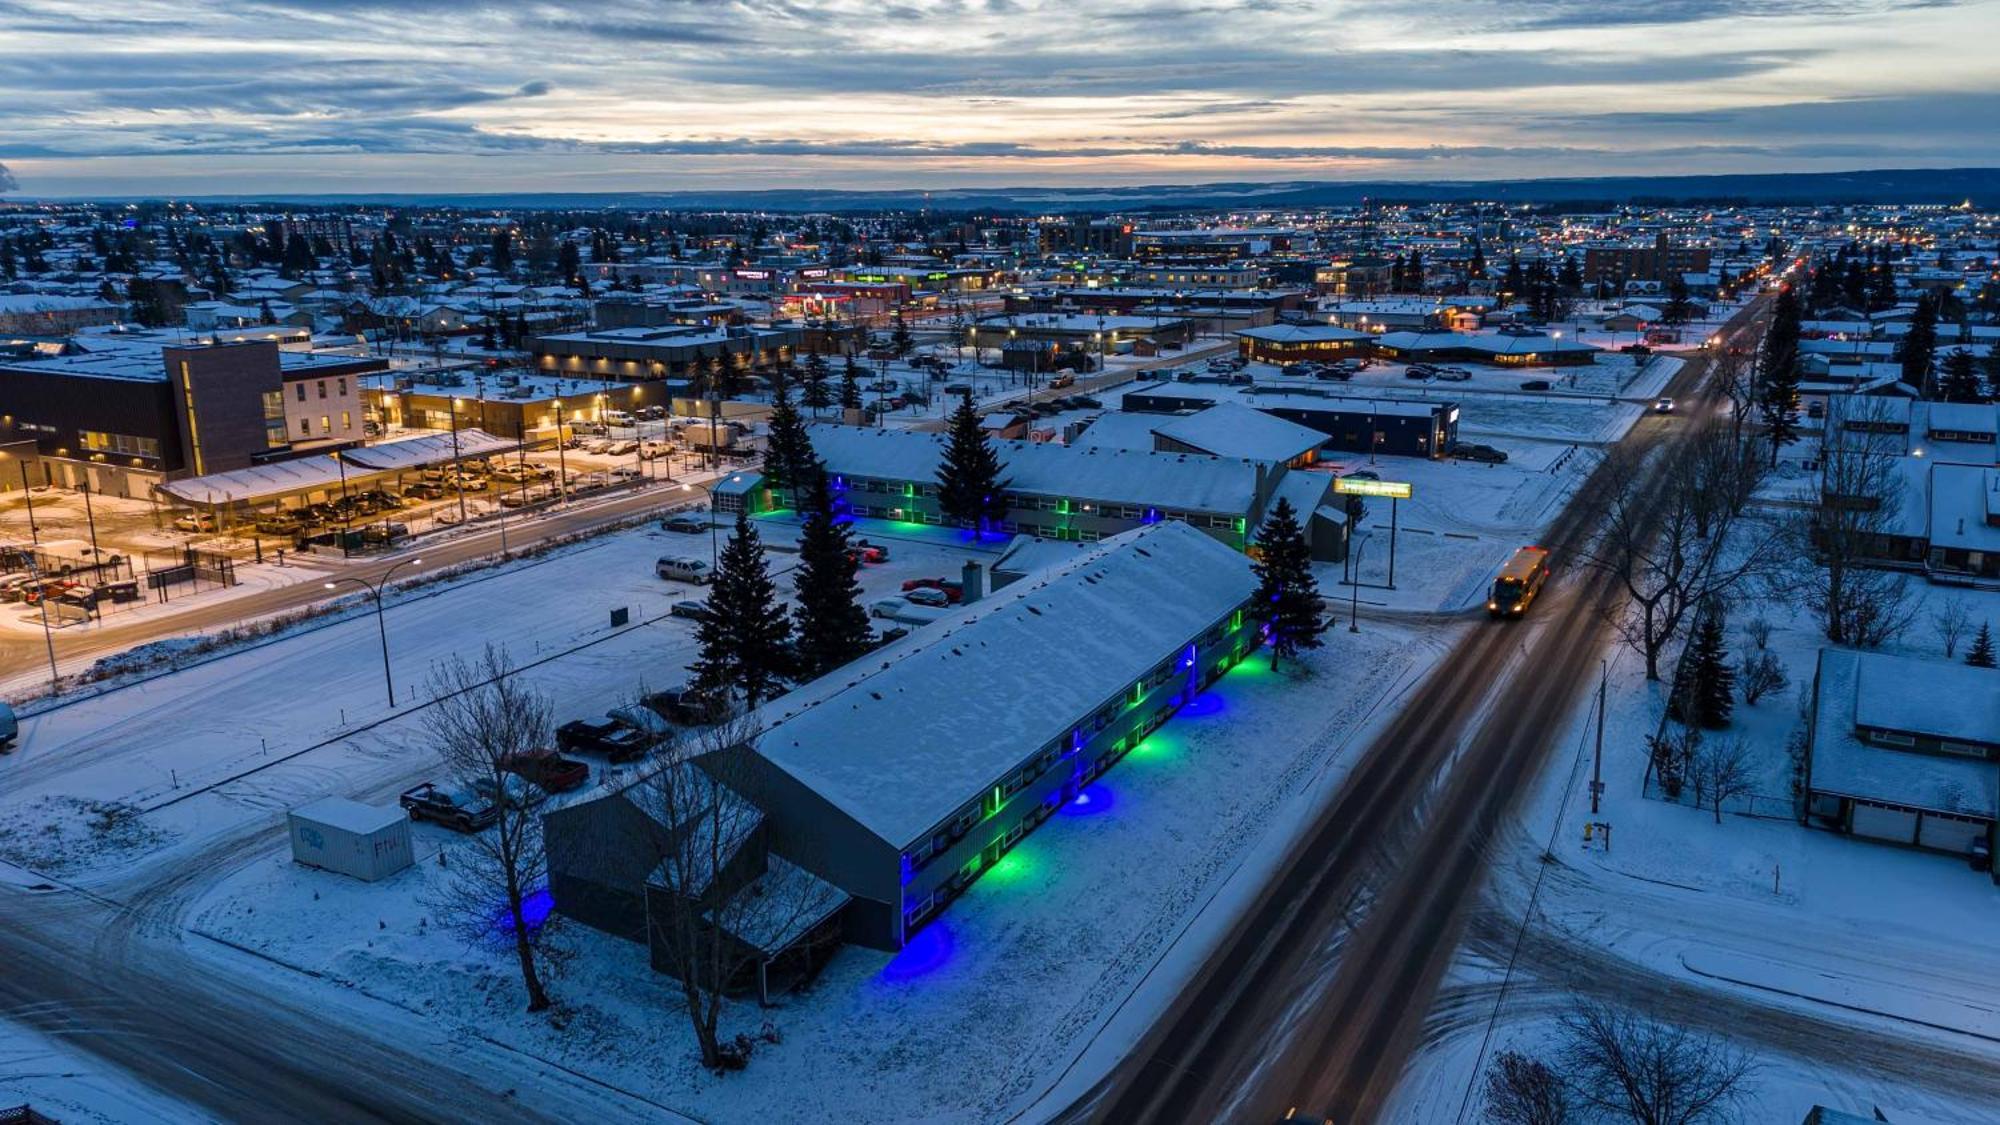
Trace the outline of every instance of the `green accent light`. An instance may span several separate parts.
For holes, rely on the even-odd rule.
[[[1024,847],[1017,845],[994,863],[983,875],[982,882],[1005,886],[1022,883],[1036,875],[1038,866]]]
[[[902,493],[905,498],[910,498],[916,496],[916,486],[912,483],[905,482],[902,488]]]

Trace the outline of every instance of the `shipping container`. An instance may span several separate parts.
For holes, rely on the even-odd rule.
[[[288,821],[294,861],[343,874],[366,881],[377,881],[401,871],[413,862],[408,814],[396,806],[373,806],[339,797],[327,797],[289,812]]]

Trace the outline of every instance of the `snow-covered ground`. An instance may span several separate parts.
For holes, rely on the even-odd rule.
[[[1735,608],[1729,620],[1730,659],[1756,651],[1743,626],[1760,617],[1772,625],[1767,647],[1783,664],[1792,684],[1752,705],[1737,701],[1732,728],[1707,738],[1744,738],[1753,749],[1753,794],[1729,803],[1719,825],[1711,811],[1645,794],[1646,742],[1665,712],[1665,685],[1646,681],[1637,655],[1620,647],[1609,665],[1602,811],[1589,813],[1595,713],[1582,712],[1522,816],[1506,862],[1498,864],[1492,909],[1503,938],[1466,948],[1433,1018],[1433,1038],[1407,1074],[1392,1121],[1455,1118],[1490,1017],[1495,1031],[1486,1055],[1543,1038],[1582,974],[1617,998],[1623,978],[1715,996],[1718,1010],[1775,1009],[1954,1057],[1978,1058],[1989,1076],[2000,1069],[2000,949],[1979,937],[2000,927],[2000,887],[1956,857],[1886,846],[1799,825],[1792,815],[1790,740],[1802,723],[1798,702],[1824,639],[1808,612],[1782,598],[1760,595]],[[1992,1122],[1993,1108],[1932,1075],[1893,1074],[1894,1064],[1818,1050],[1809,1032],[1792,1041],[1769,1031],[1738,1037],[1743,1025],[1696,1006],[1654,1014],[1737,1039],[1760,1063],[1746,1120],[1792,1121],[1820,1102],[1866,1115],[1873,1106],[1893,1107],[1941,1122]],[[1936,658],[1943,654],[1929,617],[1948,598],[1964,601],[1973,620],[2000,620],[2000,593],[1933,587],[1912,576],[1913,622],[1885,651]],[[1531,915],[1524,955],[1496,1014],[1494,993],[1522,916]],[[1587,821],[1612,825],[1611,843],[1583,838]],[[1534,956],[1537,946],[1562,950],[1560,965]],[[1536,861],[1545,846],[1555,862]]]
[[[1254,887],[1286,843],[1303,803],[1328,794],[1387,699],[1441,652],[1446,632],[1382,628],[1333,636],[1303,677],[1247,662],[1136,750],[1065,813],[1032,835],[899,955],[845,948],[810,989],[767,1010],[738,1004],[724,1015],[728,1034],[774,1024],[782,1042],[762,1045],[748,1073],[718,1080],[696,1066],[673,986],[647,969],[643,948],[569,925],[559,939],[567,954],[554,989],[564,1007],[563,1031],[525,1015],[507,954],[438,927],[426,888],[450,870],[437,857],[464,845],[442,830],[418,829],[418,864],[386,883],[368,886],[295,865],[272,851],[220,883],[195,910],[195,928],[446,1020],[478,1025],[488,1036],[593,1074],[700,1118],[833,1118],[858,1121],[995,1120],[1036,1098],[1083,1051],[1118,1054],[1191,968],[1229,912],[1212,906],[1227,886]]]

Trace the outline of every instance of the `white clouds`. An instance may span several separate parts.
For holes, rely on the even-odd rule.
[[[1766,168],[1771,160],[1984,163],[1999,157],[1986,103],[2000,88],[1979,46],[1996,27],[1992,2],[1928,13],[1896,0],[1459,1],[1421,11],[1387,0],[1092,0],[631,0],[612,9],[554,4],[498,8],[482,0],[267,0],[227,9],[130,0],[114,11],[80,0],[0,0],[0,152],[36,191],[41,176],[81,183],[113,157],[286,157],[306,176],[343,179],[357,170],[505,162],[524,183],[560,180],[573,160],[634,187],[672,186],[675,178],[731,174],[771,183],[826,174],[859,185],[1020,177],[1049,180],[1327,175],[1481,176]],[[1934,88],[1938,73],[1984,75],[1949,92]],[[1922,25],[1921,45],[1897,45],[1892,29]],[[564,154],[565,161],[516,162],[522,152]],[[1963,38],[1934,31],[1964,22]]]

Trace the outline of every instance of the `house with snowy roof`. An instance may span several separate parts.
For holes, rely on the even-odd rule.
[[[1812,686],[1805,785],[1807,822],[1859,837],[1962,856],[1993,847],[2000,806],[2000,672],[1949,661],[1829,648],[1820,651]]]

